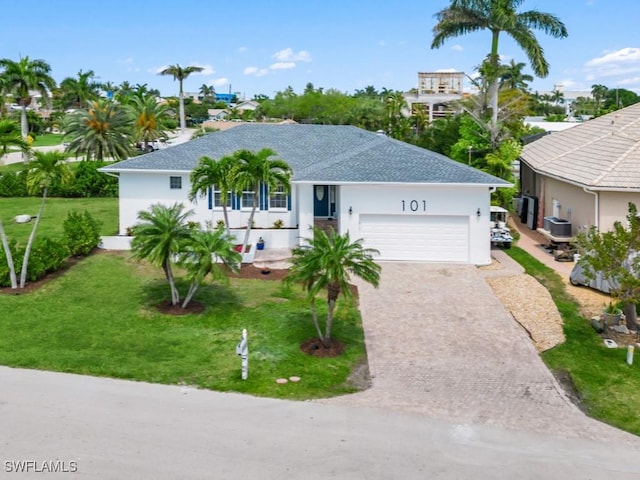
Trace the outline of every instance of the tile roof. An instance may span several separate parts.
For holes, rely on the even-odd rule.
[[[525,146],[521,155],[521,160],[538,172],[596,189],[618,189],[623,190],[640,189],[640,103],[588,121],[573,128],[547,135]]]
[[[277,156],[290,164],[294,173],[293,182],[358,183],[428,183],[451,184],[478,184],[494,186],[509,186],[508,182],[450,159],[443,155],[352,126],[248,124],[224,131],[215,132],[182,144],[126,160],[101,169],[106,172],[147,171],[174,171],[187,172],[196,167],[201,157],[206,156],[217,159],[241,149],[257,151],[265,147],[273,149]]]

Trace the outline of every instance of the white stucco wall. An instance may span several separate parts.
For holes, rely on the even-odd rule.
[[[216,221],[224,218],[222,208],[209,209],[207,196],[199,198],[193,203],[188,200],[188,194],[191,187],[188,174],[173,174],[144,172],[146,173],[121,173],[119,184],[120,193],[119,202],[120,211],[119,230],[120,235],[126,234],[128,228],[136,224],[138,212],[148,209],[152,205],[158,203],[166,205],[171,205],[177,202],[183,203],[185,207],[194,211],[193,221],[199,222],[203,225],[209,221],[215,225]],[[260,228],[271,228],[277,220],[281,220],[287,228],[296,227],[298,223],[294,212],[284,209],[275,211],[256,211],[254,218],[254,226]],[[230,228],[246,227],[252,208],[244,208],[240,210],[228,209]],[[182,176],[182,189],[169,189],[170,176]],[[292,205],[295,205],[295,192],[292,196]]]
[[[337,186],[336,193],[337,223],[340,233],[349,232],[353,239],[360,238],[359,225],[359,215],[366,214],[463,216],[468,219],[469,231],[469,249],[468,262],[474,264],[490,264],[489,215],[490,192],[487,186],[466,186],[375,185],[358,184]],[[188,201],[187,197],[190,187],[188,174],[146,173],[121,173],[120,178],[120,235],[125,235],[128,228],[136,224],[138,212],[148,209],[152,204],[159,203],[169,205],[179,201],[195,211],[194,220],[203,224],[223,218],[222,209],[209,210],[207,197],[199,198],[195,204]],[[261,235],[271,248],[284,248],[300,244],[302,238],[312,236],[309,227],[314,224],[313,207],[313,184],[297,184],[293,186],[291,211],[256,212],[255,223],[250,239],[253,244]],[[229,210],[230,225],[240,240],[243,232],[235,229],[246,226],[251,209],[241,211]],[[182,176],[182,189],[169,189],[169,176]],[[276,220],[283,220],[285,227],[294,227],[277,230],[271,228]],[[478,208],[481,214],[477,215]]]
[[[469,218],[469,264],[487,264],[491,263],[489,233],[489,215],[490,193],[488,187],[453,186],[412,186],[350,185],[340,187],[339,194],[338,216],[341,234],[349,231],[351,238],[360,238],[359,225],[359,215],[364,214],[418,215],[463,216]],[[481,215],[477,216],[478,207]],[[417,209],[412,211],[411,205]],[[351,207],[352,213],[348,214]]]

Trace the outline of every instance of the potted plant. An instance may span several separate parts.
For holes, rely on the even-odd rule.
[[[612,301],[604,307],[602,315],[605,328],[608,326],[619,325],[622,317],[622,310],[619,306],[617,302]]]
[[[257,242],[256,241],[257,250],[264,250],[265,242],[263,238],[261,236]]]

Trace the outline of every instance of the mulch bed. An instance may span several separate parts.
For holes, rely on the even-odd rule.
[[[326,347],[319,338],[312,338],[302,343],[300,347],[301,351],[311,356],[327,358],[340,356],[344,352],[345,348],[340,340],[332,339],[329,347]]]

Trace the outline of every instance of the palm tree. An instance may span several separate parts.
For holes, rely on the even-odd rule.
[[[185,211],[182,204],[177,203],[170,207],[160,204],[154,204],[148,210],[139,212],[138,217],[139,223],[133,227],[134,238],[131,245],[132,257],[138,259],[147,259],[151,264],[162,268],[170,287],[172,305],[177,305],[180,299],[172,269],[172,262],[174,257],[183,251],[184,246],[192,236],[192,232],[187,223],[188,217],[192,215],[193,211]]]
[[[222,206],[226,231],[229,235],[228,203],[229,199],[229,193],[233,188],[235,166],[237,162],[235,156],[226,156],[217,161],[206,156],[201,158],[198,165],[190,174],[191,189],[188,200],[193,201],[208,194],[210,189],[216,186],[219,193],[219,202]],[[217,205],[214,197],[212,200],[213,206]]]
[[[266,186],[270,191],[282,186],[285,192],[290,192],[290,182],[292,171],[288,163],[282,160],[269,158],[277,153],[266,147],[255,153],[245,149],[237,151],[232,155],[237,166],[235,170],[235,178],[233,182],[233,190],[242,195],[245,192],[251,192],[252,200],[252,208],[242,246],[242,254],[246,249],[255,213],[259,205],[260,193],[260,184]]]
[[[528,91],[528,82],[532,82],[534,79],[532,75],[522,73],[522,71],[526,65],[523,61],[517,63],[512,59],[509,64],[502,67],[502,72],[500,76],[500,87],[504,87],[517,90]]]
[[[241,254],[235,250],[235,242],[234,237],[228,234],[222,228],[218,228],[213,231],[193,230],[190,240],[185,245],[181,258],[181,263],[187,270],[191,284],[182,304],[182,308],[186,308],[196,292],[209,274],[214,281],[224,282],[229,279],[218,261],[222,262],[235,273],[238,271],[238,265],[241,261]]]
[[[29,142],[22,138],[21,134],[20,127],[15,121],[6,119],[0,119],[0,165],[4,157],[8,152],[10,147],[16,147],[22,151],[23,155],[28,155],[30,148]]]
[[[559,90],[555,89],[554,89],[551,94],[551,99],[556,106],[560,104],[564,103],[564,93]]]
[[[510,36],[525,51],[535,75],[542,78],[549,74],[549,65],[544,56],[543,50],[531,29],[541,30],[554,38],[564,38],[568,35],[565,25],[554,15],[534,10],[519,12],[515,11],[525,0],[451,0],[450,6],[438,12],[435,16],[438,21],[433,30],[434,36],[431,46],[432,49],[441,47],[447,39],[483,30],[490,30],[492,37],[491,50],[487,61],[488,65],[485,69],[490,92],[489,96],[492,116],[491,123],[496,126],[498,121],[499,36],[502,31]]]
[[[20,288],[24,288],[26,281],[28,264],[30,253],[37,229],[43,213],[47,196],[48,190],[52,183],[57,180],[64,185],[69,183],[72,177],[72,173],[67,164],[65,155],[61,152],[57,151],[50,151],[46,152],[36,151],[28,165],[27,176],[27,186],[29,193],[34,194],[42,192],[42,199],[40,209],[38,213],[26,246],[20,278]]]
[[[362,239],[352,242],[348,233],[341,235],[337,234],[332,228],[328,234],[323,230],[316,227],[313,231],[313,238],[304,239],[309,245],[293,249],[291,264],[286,281],[291,282],[301,283],[306,291],[310,301],[316,329],[320,339],[327,348],[331,345],[331,332],[336,301],[341,293],[347,298],[351,295],[350,283],[351,275],[358,277],[375,287],[379,285],[381,267],[373,261],[373,256],[379,253],[378,250],[362,247]],[[315,297],[326,288],[327,294],[328,309],[324,335],[320,329],[315,312]]]
[[[85,155],[87,160],[92,159],[101,161],[108,157],[118,160],[123,160],[132,155],[133,118],[128,110],[117,103],[104,99],[100,99],[89,103],[87,110],[82,110],[69,114],[64,129],[66,138],[70,139],[66,150],[77,155]]]
[[[596,106],[595,111],[596,116],[599,112],[601,104],[606,97],[608,90],[606,86],[599,84],[592,85],[591,93],[595,101]]]
[[[60,84],[60,88],[64,104],[64,108],[80,108],[89,102],[99,98],[100,91],[102,87],[100,83],[95,80],[95,73],[91,70],[84,72],[81,70],[77,73],[77,78],[69,77],[65,78]]]
[[[180,65],[176,64],[177,65],[172,65],[162,70],[159,74],[162,75],[170,75],[179,82],[179,104],[180,124],[181,132],[185,132],[186,124],[184,105],[184,101],[183,82],[190,74],[203,71],[205,68],[194,66],[181,67]]]
[[[204,84],[200,87],[199,92],[203,97],[204,100],[210,99],[209,100],[215,99],[215,89],[213,86],[209,86],[209,85]]]
[[[147,151],[149,142],[152,142],[157,139],[168,139],[167,132],[171,130],[168,125],[170,119],[168,113],[168,106],[158,103],[154,97],[150,96],[139,97],[138,95],[131,97],[129,106],[131,114],[134,119],[135,133],[135,140],[144,143],[144,151]]]
[[[32,101],[31,91],[38,91],[44,97],[48,97],[50,92],[55,86],[55,81],[50,75],[51,67],[43,60],[36,59],[31,61],[28,56],[22,58],[17,62],[7,59],[0,59],[0,69],[4,69],[0,74],[3,78],[3,86],[8,92],[12,93],[16,101],[21,108],[21,130],[22,136],[25,140],[28,136],[29,130],[27,115],[27,108]],[[27,159],[25,156],[25,164]]]

